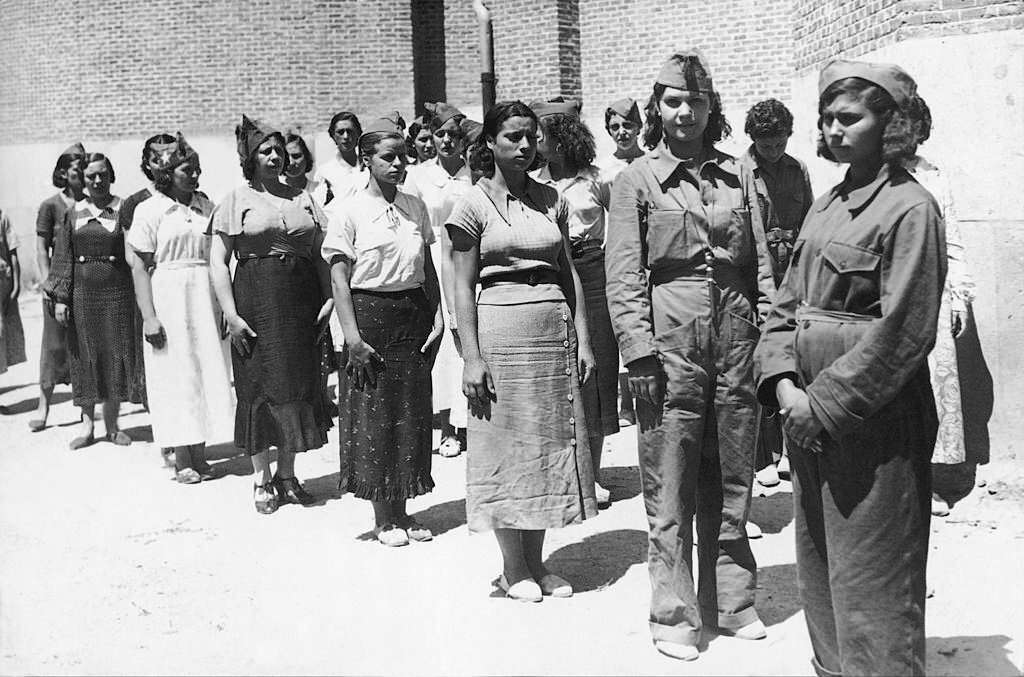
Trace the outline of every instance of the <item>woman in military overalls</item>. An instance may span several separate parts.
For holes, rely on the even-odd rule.
[[[796,242],[792,262],[772,308],[758,351],[758,396],[766,406],[779,407],[789,444],[793,481],[798,583],[819,675],[924,675],[925,576],[930,520],[930,460],[938,427],[926,359],[933,344],[946,269],[945,232],[936,200],[910,176],[901,164],[914,156],[916,143],[908,108],[917,88],[911,78],[896,65],[835,61],[824,67],[819,82],[819,155],[850,165],[844,180],[814,202]]]
[[[649,570],[652,586],[650,625],[657,650],[676,658],[695,659],[702,626],[718,627],[719,633],[756,640],[766,634],[754,606],[756,566],[745,531],[752,481],[759,412],[754,390],[753,351],[759,336],[759,316],[767,312],[773,290],[770,265],[751,172],[712,145],[730,132],[704,56],[693,50],[674,54],[660,70],[647,109],[646,144],[653,150],[624,169],[613,185],[606,249],[609,308],[637,407],[640,467],[649,526]],[[695,590],[692,568],[692,520],[697,515],[699,590]]]

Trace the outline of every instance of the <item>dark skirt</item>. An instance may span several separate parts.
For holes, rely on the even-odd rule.
[[[609,314],[606,291],[605,254],[603,249],[595,247],[573,261],[579,275],[584,293],[591,346],[596,362],[596,374],[583,387],[584,404],[589,432],[593,435],[612,435],[619,431],[617,398],[618,392],[618,348]]]
[[[266,452],[271,446],[294,453],[321,447],[326,441],[326,432],[330,422],[321,386],[316,330],[316,321],[322,298],[314,266],[310,260],[290,255],[243,259],[238,262],[233,283],[233,289],[237,312],[256,334],[250,355],[244,357],[232,344],[232,361],[237,399],[235,422],[235,445],[250,455]]]
[[[390,293],[353,290],[352,303],[362,339],[376,350],[384,360],[376,372],[376,382],[357,389],[343,368],[339,372],[340,487],[360,498],[375,501],[391,501],[408,499],[431,491],[435,484],[431,476],[431,436],[432,402],[431,360],[419,350],[430,333],[433,315],[429,302],[421,288]],[[347,363],[347,353],[342,352],[341,364]]]
[[[67,333],[74,405],[87,406],[106,401],[142,403],[145,399],[144,363],[141,347],[141,327],[137,325],[138,314],[130,270],[122,258],[113,262],[94,260],[75,264],[72,309],[72,323]]]
[[[53,315],[53,302],[48,299],[44,299],[43,325],[41,343],[39,374],[39,386],[48,389],[58,384],[71,384],[71,378],[68,357],[66,329],[57,322]]]

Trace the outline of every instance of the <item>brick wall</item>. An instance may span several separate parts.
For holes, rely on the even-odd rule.
[[[793,20],[795,45],[796,67],[800,69],[817,67],[834,56],[855,57],[909,38],[966,34],[1024,28],[1024,3],[1019,0],[862,0],[856,3],[845,0],[796,0]]]
[[[4,1],[5,38],[0,44],[0,144],[57,139],[144,136],[165,128],[195,134],[231,131],[242,111],[276,122],[321,130],[334,112],[343,107],[374,115],[394,108],[413,109],[411,0],[368,3],[357,0],[294,0],[285,7],[274,0],[209,0],[165,0],[155,3],[115,0],[98,4],[60,0],[40,1]]]
[[[464,107],[472,104],[479,105],[481,94],[480,71],[480,59],[478,41],[478,24],[471,0],[445,0],[445,26],[446,38],[445,42],[447,93],[447,100],[458,106]]]
[[[670,3],[663,0],[579,0],[582,43],[582,85],[586,105],[592,110],[623,96],[647,97],[659,67],[677,46],[700,46],[711,62],[714,80],[726,106],[734,109],[747,107],[769,95],[787,101],[790,95],[790,79],[793,71],[792,4],[791,0],[685,0]]]

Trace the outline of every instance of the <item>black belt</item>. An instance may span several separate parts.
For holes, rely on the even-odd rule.
[[[558,284],[558,272],[547,269],[536,269],[495,274],[481,280],[481,286],[485,289],[492,286],[506,284],[523,284],[533,286],[541,284]]]
[[[80,255],[75,258],[78,263],[87,263],[96,262],[115,263],[124,259],[114,255],[101,256],[89,255]]]
[[[577,259],[592,251],[602,249],[602,243],[596,240],[582,240],[570,244],[570,255],[572,259]]]

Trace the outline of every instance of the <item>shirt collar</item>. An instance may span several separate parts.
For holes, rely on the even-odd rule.
[[[573,183],[577,181],[593,178],[596,172],[596,167],[589,166],[578,169],[577,173],[572,177],[567,177],[557,181],[552,178],[549,164],[546,164],[534,173],[533,178],[539,183],[557,187],[559,183]]]
[[[484,193],[494,206],[503,220],[511,224],[508,214],[508,204],[512,201],[521,201],[511,194],[506,188],[498,186],[491,178],[483,177],[475,184]],[[527,174],[525,195],[528,201],[537,209],[546,214],[549,200],[544,191],[552,188],[542,184]]]
[[[849,171],[841,183],[832,188],[828,195],[828,199],[824,201],[819,211],[823,211],[837,199],[843,201],[850,212],[857,212],[862,210],[872,201],[882,188],[892,181],[893,176],[888,163],[883,164],[876,177],[867,185],[853,189],[848,188]]]
[[[796,159],[785,152],[778,162],[773,164],[765,162],[759,162],[759,156],[756,152],[754,144],[751,144],[741,159],[746,165],[752,169],[766,169],[770,172],[774,172],[775,168],[780,168],[784,166],[790,166],[799,168],[799,164]]]
[[[371,221],[377,221],[385,217],[392,208],[407,218],[412,218],[408,195],[400,190],[396,193],[394,201],[389,203],[383,196],[372,193],[367,187],[359,192],[358,197],[363,203],[357,211],[369,217]]]
[[[722,171],[733,175],[738,176],[740,171],[738,161],[731,156],[716,149],[712,148],[709,157],[697,168],[695,162],[681,160],[673,155],[663,141],[654,149],[648,153],[653,171],[659,183],[663,185],[676,173],[680,166],[698,170],[699,175],[705,176],[707,171],[717,168]]]
[[[164,214],[168,214],[178,209],[190,211],[203,216],[207,216],[213,211],[209,207],[209,200],[197,192],[193,193],[190,203],[187,205],[180,203],[169,196],[159,191],[155,191],[149,199],[156,199],[164,201]]]
[[[79,209],[85,211],[93,217],[113,218],[120,206],[121,200],[118,196],[113,196],[112,200],[105,206],[101,208],[97,206],[87,199],[84,199],[78,203],[80,205]]]

